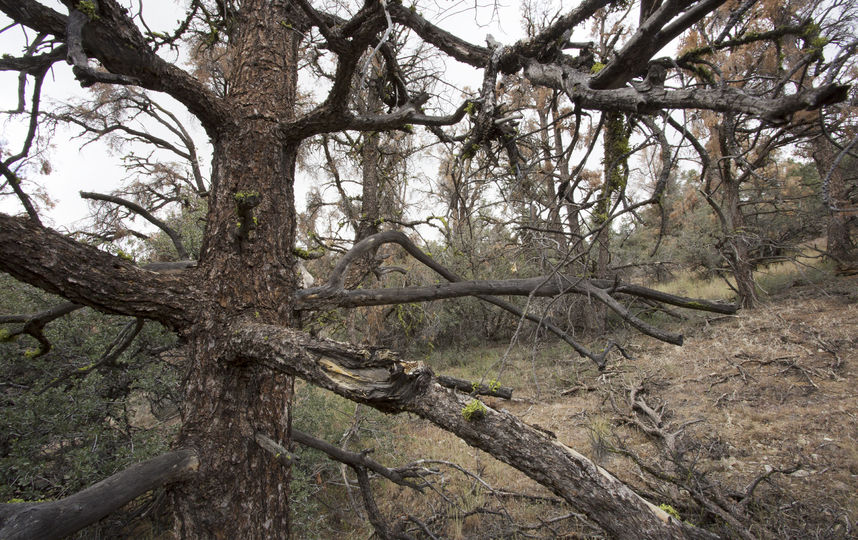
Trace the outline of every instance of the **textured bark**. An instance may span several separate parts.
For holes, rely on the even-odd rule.
[[[852,206],[852,202],[847,198],[847,185],[844,175],[845,171],[842,163],[832,171],[838,151],[836,147],[823,137],[817,137],[812,144],[812,155],[820,178],[829,178],[828,192],[830,201],[836,210],[829,210],[829,219],[827,229],[827,244],[826,251],[839,267],[845,268],[850,267],[858,263],[858,250],[852,240],[852,229],[858,221],[856,217],[856,212],[847,212],[841,211]]]
[[[541,431],[524,423],[511,414],[487,408],[480,419],[465,420],[462,411],[469,401],[467,396],[438,384],[430,369],[417,362],[400,361],[390,350],[364,349],[328,340],[313,338],[307,334],[276,326],[246,322],[235,325],[230,331],[232,346],[248,358],[274,369],[296,376],[348,398],[390,413],[409,412],[424,418],[523,472],[561,497],[605,529],[611,537],[621,539],[670,538],[714,538],[710,533],[679,522],[643,499],[609,473],[582,455]]]
[[[571,62],[559,62],[565,34],[607,4],[607,0],[585,0],[532,39],[493,51],[447,34],[399,3],[366,2],[348,22],[316,11],[307,1],[249,0],[216,3],[229,12],[222,30],[226,95],[215,94],[204,81],[159,57],[118,0],[64,1],[69,17],[31,0],[0,0],[0,10],[16,22],[63,43],[82,85],[109,82],[167,92],[199,119],[212,140],[214,157],[208,219],[198,266],[176,274],[156,274],[69,239],[30,220],[0,216],[0,268],[18,279],[100,311],[156,320],[181,334],[187,343],[190,361],[178,444],[194,449],[200,457],[196,479],[170,488],[178,538],[275,538],[288,536],[288,466],[257,443],[263,435],[267,446],[288,448],[293,375],[388,412],[412,411],[516,467],[581,509],[615,538],[707,537],[703,532],[674,521],[585,458],[510,415],[488,409],[483,417],[470,422],[461,417],[467,398],[437,384],[430,371],[413,362],[400,362],[387,351],[362,349],[310,337],[290,329],[294,309],[334,305],[359,305],[472,295],[519,314],[516,307],[487,294],[555,294],[570,292],[590,295],[648,333],[675,343],[682,339],[626,315],[614,295],[627,294],[699,309],[701,304],[617,283],[562,278],[462,283],[396,291],[342,291],[342,272],[331,279],[332,286],[296,295],[294,181],[297,148],[305,138],[327,131],[401,129],[407,124],[444,125],[457,123],[465,116],[465,103],[448,116],[429,116],[411,99],[384,114],[369,110],[360,116],[350,109],[359,60],[386,26],[385,7],[394,19],[452,57],[487,71],[482,111],[490,110],[487,98],[494,99],[495,74],[521,71],[534,83],[566,93],[580,108],[649,114],[668,107],[747,112],[772,122],[784,122],[792,112],[845,98],[845,86],[828,85],[773,101],[750,95],[734,87],[639,90],[624,84],[643,69],[644,58],[683,26],[688,27],[719,1],[677,0],[656,9],[629,42],[608,68],[595,76]],[[299,39],[311,34],[311,24],[337,59],[335,77],[325,101],[305,114],[295,115]],[[459,276],[437,269],[448,281],[459,282]],[[480,124],[490,125],[494,119],[483,114]],[[5,67],[16,63],[4,57]]]
[[[60,295],[73,302],[105,312],[151,319],[177,330],[191,325],[202,302],[200,289],[194,286],[191,275],[162,275],[141,269],[128,261],[79,243],[52,230],[41,227],[30,220],[0,215],[0,269],[20,280],[52,293]]]
[[[191,364],[184,392],[180,444],[198,449],[201,457],[198,479],[171,490],[177,535],[183,538],[280,538],[288,536],[289,468],[255,442],[257,432],[288,448],[292,378],[249,363],[227,347],[225,327],[230,319],[245,315],[285,326],[292,323],[291,292],[298,286],[293,249],[295,224],[293,185],[297,147],[284,143],[277,124],[294,116],[297,52],[294,27],[299,29],[303,23],[294,6],[260,0],[244,2],[229,46],[228,101],[234,120],[221,127],[215,140],[212,187],[206,233],[197,272],[205,284],[210,304],[188,335]]]
[[[719,159],[717,168],[723,186],[724,194],[721,209],[724,218],[725,238],[722,251],[736,283],[738,302],[742,308],[753,308],[757,302],[756,286],[753,273],[754,269],[750,252],[752,241],[745,229],[745,220],[741,204],[741,180],[735,173],[729,159]],[[722,158],[731,154],[727,144],[727,129],[732,129],[730,122],[725,122],[710,130],[719,144],[719,153]]]
[[[791,114],[799,110],[813,109],[825,104],[841,101],[847,96],[848,87],[841,85],[828,85],[778,99],[768,99],[748,94],[740,90],[727,86],[717,89],[692,88],[673,90],[654,88],[647,92],[639,91],[632,87],[601,90],[590,87],[590,76],[571,67],[552,64],[542,64],[531,59],[525,66],[525,75],[532,83],[566,91],[582,108],[614,112],[653,114],[665,109],[697,109],[724,112],[743,112],[776,124],[782,124],[788,121]]]
[[[0,504],[0,537],[5,540],[34,539],[49,540],[63,538],[103,518],[144,493],[169,483],[187,479],[193,475],[199,463],[196,453],[186,449],[168,453],[131,467],[69,497],[56,501],[38,503]]]

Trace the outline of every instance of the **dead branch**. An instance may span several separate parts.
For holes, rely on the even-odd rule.
[[[386,467],[368,457],[369,451],[351,452],[301,431],[293,428],[292,433],[292,440],[302,445],[324,452],[329,458],[354,468],[362,468],[370,470],[395,483],[421,492],[425,486],[409,480],[409,478],[421,478],[421,474],[417,470],[420,466],[416,464],[409,464],[403,467],[393,468]]]
[[[184,449],[168,453],[135,465],[69,497],[56,501],[40,503],[17,503],[0,505],[0,536],[6,540],[20,540],[38,538],[46,540],[59,539],[70,535],[110,514],[140,495],[166,484],[184,480],[192,476],[200,463],[194,450]]]
[[[271,454],[285,466],[290,466],[297,458],[283,446],[261,432],[257,432],[254,436],[254,439],[259,446]]]
[[[161,220],[157,218],[147,210],[141,206],[133,202],[117,196],[81,191],[80,196],[85,199],[105,201],[124,207],[148,221],[163,231],[171,240],[175,248],[180,259],[189,259],[189,255],[183,244],[180,234],[174,229]]]
[[[27,315],[12,315],[0,316],[0,324],[20,323],[24,323],[20,329],[4,332],[4,340],[10,340],[21,334],[28,334],[37,340],[40,345],[34,356],[35,357],[41,356],[48,353],[52,346],[49,340],[44,336],[43,331],[47,324],[67,314],[84,307],[82,305],[69,302],[55,306],[39,313]]]
[[[138,318],[129,323],[120,331],[115,339],[105,350],[101,357],[95,362],[81,369],[74,369],[52,380],[39,391],[39,394],[43,393],[49,389],[55,387],[72,378],[80,378],[84,377],[93,371],[107,365],[115,365],[116,360],[128,349],[144,326],[146,320]]]

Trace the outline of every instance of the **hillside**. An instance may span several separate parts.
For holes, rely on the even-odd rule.
[[[757,309],[732,316],[699,317],[664,323],[683,330],[687,340],[681,348],[629,334],[624,346],[628,359],[615,352],[607,369],[601,373],[558,343],[534,343],[523,336],[512,348],[505,344],[476,349],[438,351],[425,360],[437,371],[470,380],[491,379],[498,373],[497,361],[506,355],[500,383],[514,388],[514,400],[483,399],[491,407],[508,409],[531,424],[554,433],[558,440],[591,457],[653,501],[677,512],[683,519],[728,537],[741,537],[742,526],[753,536],[768,538],[846,538],[854,535],[858,509],[858,315],[858,277],[834,277],[815,284],[796,278],[784,284]],[[419,459],[433,485],[424,495],[377,479],[373,484],[376,501],[384,516],[403,533],[416,537],[481,538],[591,538],[599,535],[571,509],[524,476],[419,419],[383,416],[336,399],[315,394],[298,405],[299,425],[302,403],[311,410],[325,406],[329,424],[316,426],[354,449],[375,448],[374,458],[392,467]],[[307,497],[294,522],[299,536],[367,538],[371,527],[354,519],[353,508],[362,505],[356,484],[351,488],[351,501],[343,489],[343,476],[319,456],[307,452],[296,483]],[[300,513],[323,508],[326,519]],[[309,479],[306,469],[316,467]]]

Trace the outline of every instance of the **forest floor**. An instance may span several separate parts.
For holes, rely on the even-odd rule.
[[[685,346],[677,347],[628,333],[622,341],[629,358],[615,353],[605,371],[599,371],[559,343],[518,342],[471,349],[438,351],[426,360],[436,372],[476,381],[486,373],[497,374],[497,360],[505,358],[500,383],[514,388],[514,400],[483,399],[489,406],[508,410],[530,424],[554,433],[558,440],[595,460],[656,504],[677,511],[683,520],[709,528],[726,538],[740,537],[739,525],[753,536],[764,538],[849,538],[858,535],[858,288],[858,277],[829,277],[814,284],[798,277],[782,284],[756,309],[728,316],[690,314],[688,320],[658,319],[660,325],[684,332]],[[333,406],[363,433],[351,447],[376,447],[375,458],[392,467],[423,458],[423,466],[443,474],[432,475],[437,486],[425,494],[377,480],[373,484],[377,502],[388,519],[414,538],[429,538],[425,530],[444,538],[597,538],[600,534],[570,508],[525,476],[420,419],[405,416],[392,418],[356,410],[344,402]],[[328,516],[322,520],[295,519],[298,537],[368,538],[373,530],[353,517],[361,497],[354,487],[350,503],[342,483],[326,487],[318,475],[311,496]]]

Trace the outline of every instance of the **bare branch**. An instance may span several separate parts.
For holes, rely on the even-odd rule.
[[[99,360],[81,369],[75,369],[68,372],[63,375],[53,379],[38,392],[40,394],[51,388],[58,386],[67,380],[73,378],[79,378],[84,377],[93,371],[101,368],[106,365],[115,365],[116,360],[130,347],[134,340],[143,328],[145,323],[143,319],[137,319],[127,324],[114,340],[106,349]]]
[[[175,248],[180,259],[188,259],[189,255],[183,244],[181,237],[177,231],[153,215],[143,207],[131,201],[116,196],[80,191],[80,197],[87,199],[105,201],[122,206],[132,211],[148,221],[163,231],[171,240]]]
[[[397,484],[415,489],[422,492],[423,486],[408,480],[410,478],[420,478],[421,476],[413,466],[408,465],[397,468],[388,468],[369,458],[366,451],[358,453],[345,450],[323,440],[293,428],[291,434],[292,440],[300,444],[323,452],[334,460],[352,467],[368,469]]]

